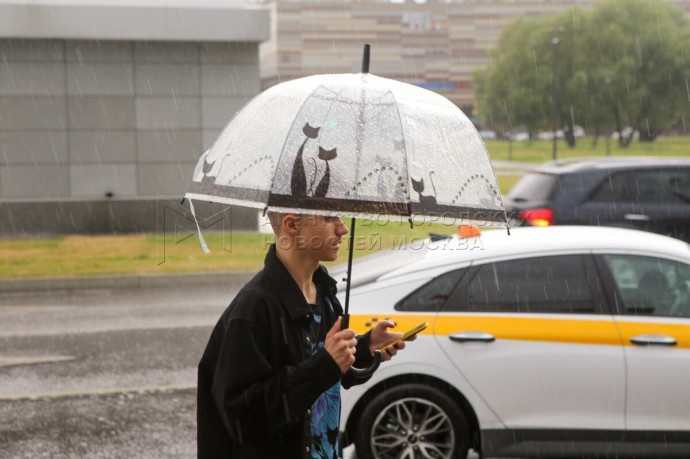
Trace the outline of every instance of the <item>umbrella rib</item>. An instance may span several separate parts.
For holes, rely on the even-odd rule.
[[[368,122],[374,119],[378,118],[378,116],[382,113],[384,109],[389,107],[392,104],[386,104],[382,103],[377,105],[373,104],[371,104],[369,105],[378,106],[382,108],[377,112],[371,115],[366,121]]]
[[[335,100],[331,99],[331,103],[336,102],[343,102],[347,103],[351,107],[356,107],[358,104],[352,103],[346,98],[340,99],[342,92],[337,92],[333,90],[322,85],[318,89],[322,89],[327,92],[330,92],[335,98]],[[356,114],[352,119],[356,121]],[[330,100],[327,98],[322,96],[323,99]],[[316,89],[311,93],[316,92]],[[319,97],[318,95],[313,97]]]
[[[379,107],[377,106],[383,107],[387,107],[392,104],[382,102],[380,103],[367,101],[367,105],[370,106]],[[366,120],[365,121],[367,122],[377,117],[381,112],[382,111],[379,111],[371,116]],[[355,107],[357,105],[355,104],[350,104],[351,107]],[[358,118],[358,114],[355,114],[355,118]]]
[[[326,114],[330,112],[330,108],[332,107],[334,103],[345,101],[348,99],[345,99],[341,100],[340,97],[343,91],[337,92],[322,85],[318,88],[316,89],[323,89],[330,92],[335,96],[334,98],[329,100],[329,108],[327,112],[326,110]],[[319,95],[315,96],[313,97],[319,97],[317,96]]]
[[[280,166],[282,157],[284,155],[287,142],[288,138],[294,127],[297,120],[297,116],[302,110],[309,99],[316,90],[322,86],[319,86],[308,93],[305,98],[300,105],[299,109],[297,110],[296,115],[292,122],[290,129],[288,131],[283,143],[280,154],[277,159],[276,164],[276,169]],[[268,195],[266,199],[266,206],[268,206],[274,187],[275,180],[277,175],[275,169],[273,172],[273,176],[271,179],[271,184],[268,190]]]
[[[408,183],[405,185],[409,185],[409,179],[410,175],[408,155],[407,156],[405,137],[405,132],[403,128],[403,122],[402,117],[400,112],[400,108],[394,95],[390,88],[388,90],[395,106],[401,128],[402,146],[402,151],[405,159],[404,163],[405,167],[406,177],[405,178]],[[405,194],[406,202],[408,210],[408,217],[411,216],[410,197],[409,186],[406,186],[405,189]]]
[[[322,86],[316,89],[323,89],[323,90],[331,93],[335,98],[335,100],[331,99],[327,97],[312,94],[312,97],[317,97],[322,99],[331,101],[336,102],[342,102],[346,103],[349,107],[353,109],[353,113],[347,112],[349,115],[353,115],[352,119],[357,122],[358,114],[354,112],[354,111],[358,106],[360,104],[353,103],[347,98],[339,99],[342,93],[336,92],[331,89]],[[367,105],[372,106],[388,107],[391,103],[371,101],[373,102],[367,102]],[[374,118],[380,114],[380,111],[368,118],[370,119]],[[379,97],[380,100],[383,96]]]

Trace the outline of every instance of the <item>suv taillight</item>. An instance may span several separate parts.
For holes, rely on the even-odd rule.
[[[539,208],[519,212],[517,217],[523,220],[534,226],[549,226],[553,224],[553,210],[546,208]]]

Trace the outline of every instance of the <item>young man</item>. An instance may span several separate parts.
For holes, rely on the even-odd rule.
[[[199,366],[198,377],[197,437],[199,458],[337,458],[341,384],[346,388],[363,382],[345,374],[351,366],[366,367],[371,363],[373,350],[401,334],[388,331],[395,324],[389,320],[382,320],[367,334],[356,338],[354,331],[341,328],[342,308],[336,297],[335,282],[319,262],[336,260],[343,236],[349,231],[339,217],[272,213],[268,214],[277,240],[265,257],[265,267],[239,293],[223,314],[213,331]],[[389,360],[405,343],[400,343],[397,348],[383,353],[382,360]]]

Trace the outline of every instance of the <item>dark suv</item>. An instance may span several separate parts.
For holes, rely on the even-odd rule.
[[[595,225],[633,228],[667,235],[690,242],[690,158],[644,158],[621,157],[552,161],[528,172],[519,180],[504,199],[506,208],[514,223],[542,226],[557,225]]]

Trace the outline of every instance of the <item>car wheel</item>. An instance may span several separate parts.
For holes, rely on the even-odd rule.
[[[470,434],[466,417],[456,403],[445,393],[437,389],[419,384],[406,384],[386,390],[377,396],[365,407],[356,429],[355,442],[358,459],[372,458],[376,459],[403,458],[408,459],[427,458],[438,459],[465,458],[469,449]]]

